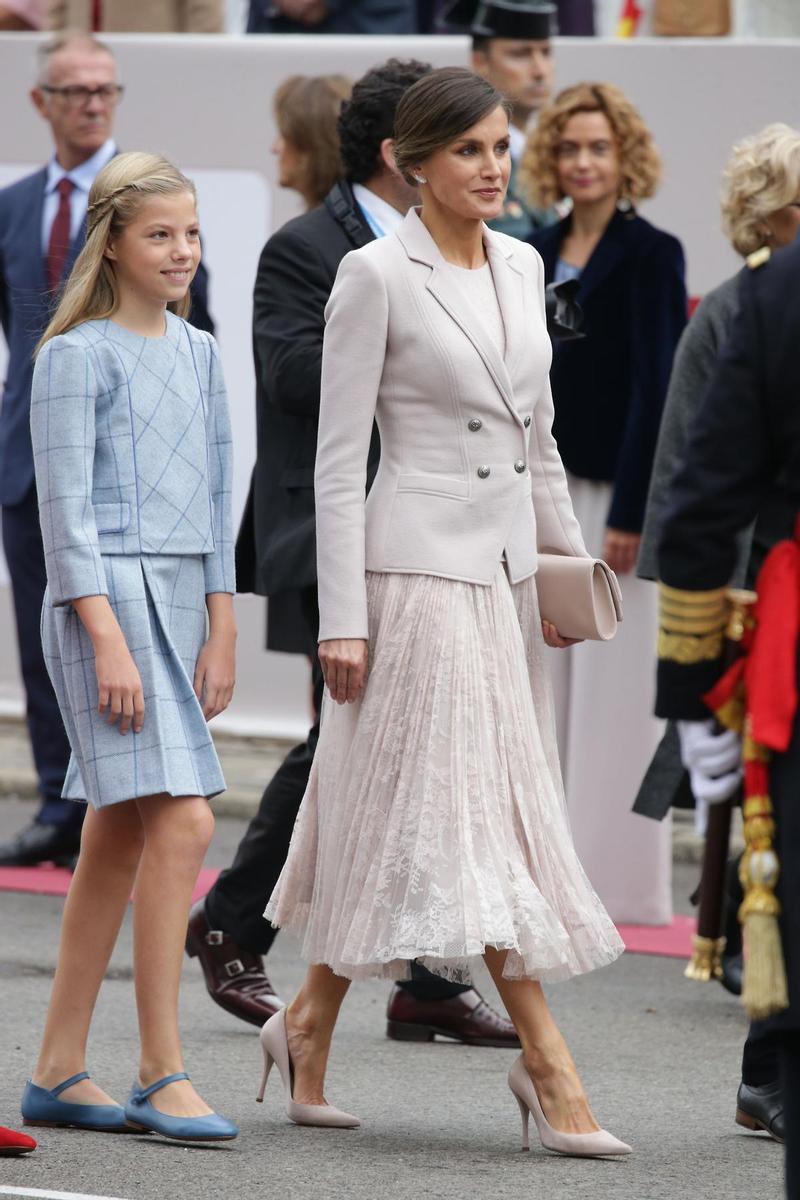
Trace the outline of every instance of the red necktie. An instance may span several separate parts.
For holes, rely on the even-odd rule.
[[[70,198],[75,186],[69,178],[63,177],[56,186],[59,194],[59,205],[50,232],[47,256],[47,272],[48,284],[51,292],[56,292],[60,285],[70,245],[71,217],[71,209]]]
[[[101,0],[92,0],[92,29],[94,33],[102,31],[103,5]]]

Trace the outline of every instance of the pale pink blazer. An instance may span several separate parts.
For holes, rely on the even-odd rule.
[[[506,331],[506,359],[484,331],[480,313],[470,306],[415,209],[396,232],[352,252],[342,260],[326,311],[319,432],[315,479],[321,639],[368,637],[365,571],[429,574],[489,586],[504,554],[512,584],[536,572],[538,548],[582,557],[587,553],[569,496],[563,467],[552,432],[553,408],[548,375],[552,354],[545,318],[542,260],[532,246],[484,227],[484,239]],[[374,418],[382,440],[379,471],[365,503],[366,463]]]

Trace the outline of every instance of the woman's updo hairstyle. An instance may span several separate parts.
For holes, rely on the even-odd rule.
[[[119,305],[118,287],[112,263],[104,254],[110,240],[116,238],[135,217],[143,201],[151,197],[189,193],[196,199],[195,185],[164,157],[144,152],[127,152],[116,156],[97,174],[88,198],[86,242],[74,265],[55,313],[36,350],[51,338],[66,332],[85,321],[110,317]],[[170,310],[183,317],[187,316],[191,306],[189,290],[182,299],[168,304]]]
[[[412,171],[433,154],[451,144],[472,127],[500,107],[509,115],[511,106],[501,93],[486,80],[465,68],[442,68],[428,73],[405,92],[397,108],[394,127],[394,155],[397,168],[406,182],[412,186],[416,184]]]

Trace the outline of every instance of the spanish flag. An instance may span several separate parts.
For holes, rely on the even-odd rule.
[[[639,23],[642,16],[642,11],[635,0],[623,0],[623,6],[620,15],[617,28],[617,36],[623,38],[629,38],[635,36],[638,30]]]

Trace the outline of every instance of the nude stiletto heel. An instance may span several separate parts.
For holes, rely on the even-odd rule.
[[[281,1009],[266,1022],[261,1031],[260,1039],[264,1054],[265,1063],[261,1086],[257,1100],[262,1101],[267,1082],[273,1063],[277,1065],[284,1087],[286,1113],[290,1120],[301,1125],[347,1128],[355,1128],[361,1125],[359,1118],[329,1105],[310,1105],[296,1103],[293,1098],[293,1076],[286,1027],[286,1009]]]
[[[522,1151],[529,1151],[530,1147],[529,1136],[529,1119],[530,1111],[525,1101],[515,1094],[516,1099],[519,1107],[522,1121]]]
[[[264,1095],[271,1069],[274,1063],[274,1059],[262,1042],[262,1047],[264,1055],[264,1068],[260,1087],[255,1100],[260,1103],[263,1102]]]
[[[627,1155],[632,1152],[631,1147],[605,1130],[581,1134],[564,1133],[553,1129],[545,1116],[533,1083],[520,1055],[513,1064],[508,1077],[508,1084],[519,1105],[522,1116],[522,1126],[523,1150],[529,1150],[528,1117],[532,1115],[543,1146],[553,1152],[571,1156],[590,1157]]]

